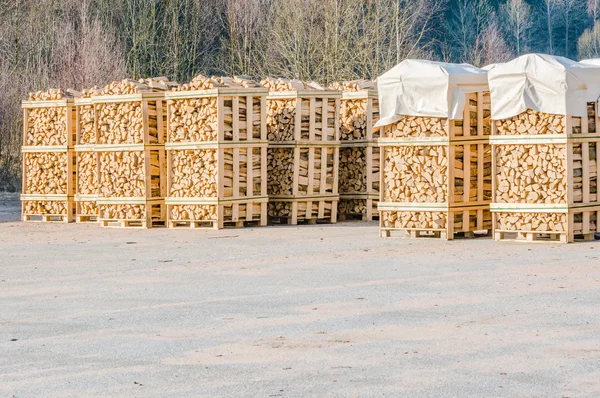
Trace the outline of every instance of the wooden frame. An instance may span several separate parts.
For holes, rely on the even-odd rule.
[[[75,140],[75,120],[74,103],[72,99],[68,99],[49,101],[22,101],[23,117],[23,145],[21,150],[22,154],[22,181],[23,193],[20,197],[22,202],[22,221],[56,222],[67,223],[74,221],[74,208],[73,199],[75,187],[75,173],[73,151],[72,151]],[[54,193],[28,192],[28,188],[26,159],[29,154],[49,154],[51,153],[58,153],[66,155],[66,173],[68,177],[66,183],[66,192]],[[63,139],[65,145],[50,145],[50,142],[45,142],[46,145],[32,146],[27,146],[29,130],[29,116],[31,111],[42,108],[65,108],[65,123],[64,130],[66,135]],[[29,212],[26,205],[31,202],[38,207],[47,202],[57,202],[65,208],[65,214],[49,213],[45,211]]]
[[[340,116],[341,92],[320,90],[296,90],[298,91],[269,92],[267,103],[271,101],[291,101],[294,105],[293,139],[289,140],[269,139],[269,151],[273,153],[277,151],[287,157],[293,168],[291,187],[281,194],[269,188],[269,221],[273,224],[289,224],[325,222],[333,223],[337,222],[337,204],[339,200],[338,186],[340,135]],[[301,160],[307,163],[306,176],[301,176]],[[272,171],[269,175],[269,184],[277,184],[275,175]],[[318,168],[314,166],[316,156],[322,157]],[[279,129],[278,124],[273,124],[270,128]],[[270,168],[275,169],[275,165],[271,163]]]
[[[371,221],[379,218],[377,207],[379,201],[380,159],[380,150],[377,145],[377,140],[380,136],[380,130],[373,128],[379,119],[379,107],[378,92],[374,90],[364,90],[355,92],[342,92],[340,115],[340,140],[341,144],[340,155],[339,191],[340,197],[338,204],[338,217],[341,221],[354,220]],[[344,180],[345,173],[343,171],[345,167],[342,154],[347,148],[359,148],[365,150],[365,164],[364,173],[366,177],[366,190],[362,192],[346,189],[350,182]],[[343,119],[353,115],[344,115],[344,102],[363,101],[365,106],[365,126],[364,133],[360,138],[343,136]],[[361,211],[354,211],[358,206]]]
[[[219,88],[208,90],[170,92],[166,93],[168,105],[167,140],[166,148],[167,158],[167,194],[166,201],[169,228],[185,227],[222,229],[228,227],[265,226],[267,222],[267,169],[266,102],[267,90],[263,88]],[[175,154],[184,156],[188,153],[192,156],[200,155],[208,150],[216,155],[216,196],[208,197],[175,197],[170,194],[173,183],[173,158]],[[217,124],[216,137],[200,136],[198,141],[171,142],[171,110],[186,106],[185,100],[193,100],[208,98],[216,100]],[[190,217],[190,212],[194,209],[206,209],[209,213],[198,217]],[[230,165],[232,170],[226,170]],[[257,107],[259,112],[255,114]]]
[[[564,116],[565,130],[563,134],[513,135],[497,135],[496,127],[491,142],[494,148],[493,154],[494,174],[493,185],[494,199],[491,208],[493,214],[494,236],[497,241],[508,240],[543,241],[566,243],[571,243],[577,240],[594,240],[594,234],[600,232],[595,218],[600,210],[600,198],[598,190],[598,179],[600,175],[600,133],[597,129],[598,123],[598,103],[587,103],[588,117]],[[499,176],[497,169],[502,160],[499,150],[505,146],[522,146],[540,145],[555,148],[564,148],[566,155],[564,162],[565,175],[555,176],[561,179],[566,178],[566,192],[565,199],[559,203],[550,204],[542,203],[500,203],[498,194]],[[529,227],[524,229],[506,227],[508,217],[519,220]],[[548,223],[551,216],[552,224]]]
[[[416,131],[404,137],[396,137],[393,130],[394,124],[382,127],[379,142],[381,149],[381,177],[379,210],[380,216],[380,233],[382,237],[390,237],[393,232],[400,231],[414,238],[426,236],[452,241],[458,232],[469,238],[481,233],[489,234],[492,229],[492,217],[489,209],[492,197],[492,157],[489,137],[491,133],[489,92],[479,92],[467,95],[467,101],[461,120],[451,120],[440,118],[427,118],[437,120],[443,124],[443,134],[428,136],[422,136]],[[399,202],[394,198],[386,198],[387,184],[395,184],[396,180],[387,182],[385,172],[389,153],[395,151],[402,153],[405,148],[439,148],[446,161],[447,167],[442,171],[443,181],[441,188],[446,192],[445,201],[431,202]],[[411,125],[423,125],[423,118],[409,117]],[[467,185],[469,195],[465,197]],[[432,175],[437,170],[431,170]]]

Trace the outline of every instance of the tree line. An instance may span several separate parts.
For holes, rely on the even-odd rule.
[[[317,81],[326,85],[338,80],[373,79],[406,58],[421,58],[451,62],[467,62],[478,66],[505,61],[527,52],[542,52],[576,59],[600,56],[600,0],[0,0],[0,186],[0,190],[15,190],[19,188],[22,117],[20,102],[30,91],[57,87],[81,89],[128,77],[166,76],[179,81],[187,81],[199,73],[224,75],[277,76]]]

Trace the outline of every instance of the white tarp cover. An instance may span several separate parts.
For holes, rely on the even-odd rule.
[[[380,105],[380,119],[376,126],[385,126],[398,120],[403,116],[440,117],[454,119],[462,119],[467,94],[475,92],[487,91],[487,72],[468,64],[454,64],[421,60],[405,60],[381,76],[377,79]]]
[[[509,118],[520,114],[528,109],[545,113],[585,117],[587,112],[586,102],[596,102],[600,93],[600,66],[576,62],[566,58],[541,54],[528,54],[506,63],[496,65],[488,71],[488,75],[491,97],[492,119],[496,120]]]

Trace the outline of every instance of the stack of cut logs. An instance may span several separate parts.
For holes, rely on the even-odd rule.
[[[166,121],[166,103],[164,99],[164,92],[178,85],[163,77],[135,80],[127,79],[110,83],[100,91],[92,90],[91,98],[95,111],[97,131],[97,139],[95,147],[98,162],[97,189],[98,218],[102,226],[135,226],[148,228],[165,223],[165,209],[164,204],[165,180],[164,128]]]
[[[98,155],[95,151],[95,145],[97,141],[97,133],[95,121],[95,109],[92,100],[92,96],[99,95],[102,91],[97,87],[84,90],[76,94],[74,102],[76,115],[76,138],[74,150],[76,173],[75,198],[76,218],[76,222],[93,222],[97,221],[98,211],[97,203],[98,187]]]
[[[468,94],[462,120],[450,120],[443,118],[405,116],[393,123],[382,127],[380,142],[384,164],[380,209],[382,235],[389,236],[392,230],[403,230],[415,236],[422,234],[433,234],[444,239],[453,239],[456,233],[472,234],[477,231],[491,231],[491,214],[489,208],[492,195],[492,155],[489,137],[491,131],[490,102],[488,92]],[[419,138],[423,139],[422,143],[415,143]],[[427,143],[433,137],[435,142]]]
[[[299,222],[311,222],[322,221],[335,222],[337,218],[337,207],[339,199],[338,188],[339,142],[339,112],[341,93],[337,91],[327,90],[315,83],[309,83],[293,80],[268,78],[262,81],[262,85],[270,90],[267,100],[267,127],[269,144],[268,157],[268,173],[269,217],[272,222],[296,225]]]
[[[23,160],[23,183],[22,210],[23,220],[29,220],[71,222],[73,216],[74,172],[72,152],[75,135],[75,114],[73,110],[73,103],[72,94],[59,90],[52,89],[45,92],[38,91],[29,95],[28,101],[23,102],[24,113]]]
[[[596,130],[596,106],[590,102],[587,106],[587,118],[576,117],[535,112],[530,109],[512,118],[495,121],[494,158],[496,169],[496,187],[492,206],[497,241],[516,234],[518,238],[533,240],[544,238],[557,241],[571,242],[578,237],[593,239],[597,224],[597,211],[591,207],[599,206],[597,178],[600,170],[597,155],[599,140],[594,137]],[[562,136],[563,140],[557,143],[556,136]]]
[[[380,161],[380,150],[377,146],[378,132],[373,133],[373,125],[379,120],[379,106],[376,83],[372,81],[350,81],[341,83],[334,83],[329,88],[333,90],[338,90],[342,92],[342,97],[340,111],[340,136],[341,142],[339,172],[339,187],[340,199],[338,207],[340,219],[358,218],[370,222],[374,217],[378,217],[377,206],[379,197]]]
[[[168,178],[167,199],[168,225],[172,227],[185,226],[190,227],[209,226],[220,228],[230,225],[240,226],[253,224],[266,225],[267,198],[266,187],[266,154],[267,146],[264,107],[267,90],[247,77],[207,77],[199,75],[190,82],[174,89],[166,95],[168,102],[167,142],[167,168]]]

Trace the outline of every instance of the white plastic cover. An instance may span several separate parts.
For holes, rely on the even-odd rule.
[[[586,116],[586,102],[596,102],[600,93],[600,66],[587,63],[578,63],[567,58],[540,54],[528,54],[506,63],[496,65],[488,71],[488,75],[491,97],[492,119],[496,120],[509,118],[517,115],[529,109],[539,112],[583,117]]]
[[[376,127],[390,124],[405,116],[441,117],[455,120],[463,118],[463,112],[467,94],[475,92],[487,91],[487,72],[468,64],[454,64],[421,60],[405,60],[381,76],[377,79],[381,117]]]

